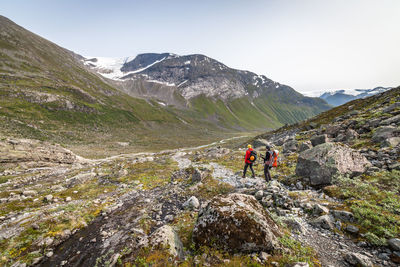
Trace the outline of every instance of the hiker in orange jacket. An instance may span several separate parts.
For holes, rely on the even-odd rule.
[[[251,153],[253,150],[251,145],[249,144],[246,152],[245,159],[245,164],[243,174],[242,178],[243,177],[244,179],[247,171],[247,169],[249,166],[252,173],[252,178],[256,177],[253,169],[253,161],[250,160],[251,154]]]

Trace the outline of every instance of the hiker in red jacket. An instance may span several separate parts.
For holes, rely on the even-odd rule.
[[[256,160],[251,161],[252,151],[255,151],[251,148],[253,147],[249,144],[246,152],[245,159],[245,163],[243,175],[242,177],[245,178],[246,172],[249,166],[252,173],[252,178],[256,177],[253,169],[253,162]]]

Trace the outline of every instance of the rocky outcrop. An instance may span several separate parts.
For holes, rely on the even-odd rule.
[[[311,185],[321,185],[330,184],[334,175],[339,174],[348,174],[352,175],[364,173],[371,164],[367,159],[358,152],[346,146],[332,143],[325,143],[300,153],[296,168],[296,174],[302,177],[309,178]]]
[[[66,164],[71,164],[75,162],[80,159],[80,158],[70,151],[58,145],[51,145],[47,143],[35,140],[25,139],[8,139],[4,141],[0,141],[0,163],[11,163],[34,162],[36,163],[41,162],[48,162]]]
[[[198,219],[193,232],[193,240],[198,247],[205,245],[231,252],[257,252],[262,251],[271,252],[280,247],[277,238],[280,234],[279,228],[263,208],[253,196],[235,193],[225,196],[218,196],[212,199],[206,207],[200,210]]]

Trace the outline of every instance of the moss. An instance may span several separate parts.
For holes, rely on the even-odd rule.
[[[227,194],[234,191],[234,187],[226,183],[218,181],[218,180],[211,177],[212,176],[207,176],[207,177],[203,179],[202,183],[198,188],[197,186],[196,190],[191,192],[191,194],[196,196],[202,199],[209,199],[215,196]]]
[[[299,262],[307,262],[311,266],[320,266],[316,252],[312,248],[307,246],[303,246],[300,242],[295,240],[290,237],[291,236],[287,234],[279,238],[280,243],[291,252],[282,254],[284,255],[276,257],[278,262],[283,266],[290,263]]]
[[[339,177],[337,187],[328,188],[327,191],[331,194],[344,199],[344,204],[353,212],[361,232],[366,234],[367,240],[376,245],[383,245],[385,239],[392,238],[400,234],[400,197],[398,193],[400,189],[400,171],[394,171],[390,172],[384,172],[376,173],[372,176],[364,175],[360,177],[352,179],[344,177]]]

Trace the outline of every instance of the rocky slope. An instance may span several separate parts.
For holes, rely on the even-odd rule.
[[[214,143],[207,147],[167,151],[156,153],[126,154],[98,160],[86,160],[63,148],[48,143],[29,140],[6,139],[1,142],[0,200],[2,205],[0,216],[0,264],[7,266],[37,265],[42,266],[88,266],[101,265],[120,266],[126,264],[162,266],[169,265],[196,266],[201,265],[312,266],[396,266],[400,260],[399,233],[399,148],[398,139],[399,87],[377,96],[353,102],[325,113],[309,121],[286,127],[258,137],[251,142],[263,152],[262,144],[269,143],[281,151],[278,168],[272,170],[274,181],[267,183],[261,178],[263,164],[256,162],[256,179],[241,178],[244,149],[233,148],[241,140],[229,141],[221,147]],[[313,175],[301,170],[313,169]],[[40,153],[32,155],[32,150]]]

